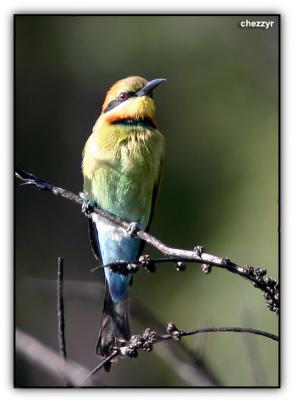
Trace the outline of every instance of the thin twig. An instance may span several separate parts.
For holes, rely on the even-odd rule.
[[[180,332],[180,337],[195,335],[201,333],[207,333],[226,332],[230,332],[249,333],[266,337],[275,341],[279,341],[279,337],[278,336],[265,331],[255,329],[251,328],[231,327],[211,327],[209,328],[205,328],[197,329],[185,332]],[[163,337],[162,335],[162,340],[167,340],[173,338],[173,335],[164,335]]]
[[[57,285],[57,305],[58,327],[58,333],[59,347],[60,355],[64,362],[67,358],[66,350],[65,335],[65,327],[64,312],[63,289],[63,258],[59,257],[58,258],[58,262]]]
[[[167,327],[167,334],[159,335],[155,332],[147,328],[142,335],[133,335],[130,340],[126,345],[115,349],[111,354],[96,367],[91,372],[86,379],[91,376],[97,373],[102,367],[111,362],[111,360],[119,355],[122,357],[128,356],[134,358],[138,356],[138,350],[141,349],[148,352],[152,351],[154,344],[171,339],[180,340],[181,337],[195,335],[201,333],[230,332],[238,332],[255,334],[264,336],[279,342],[279,338],[275,335],[262,331],[250,328],[228,327],[218,327],[198,329],[187,331],[179,331],[173,323],[169,323]]]
[[[180,262],[188,261],[198,263],[202,265],[205,272],[209,272],[212,266],[225,269],[230,272],[235,273],[240,276],[251,282],[253,286],[259,289],[263,292],[268,308],[278,314],[280,308],[279,295],[279,285],[276,279],[270,278],[264,279],[267,270],[260,268],[255,269],[250,265],[241,266],[232,262],[229,258],[216,256],[205,252],[202,246],[197,246],[192,250],[185,250],[169,247],[150,234],[141,230],[136,230],[131,233],[138,237],[158,250],[163,254],[169,257],[175,257]],[[22,180],[24,185],[34,185],[40,190],[44,190],[72,201],[82,206],[85,202],[84,198],[69,191],[54,185],[30,173],[17,168],[15,174],[18,179]],[[132,221],[125,221],[117,216],[113,215],[98,207],[89,206],[88,211],[95,213],[126,230],[128,230]],[[127,267],[124,264],[123,268]],[[134,260],[136,263],[138,260]]]
[[[93,369],[92,369],[86,377],[85,380],[86,383],[87,381],[87,380],[91,378],[100,370],[108,364],[119,354],[119,350],[116,349],[106,358],[102,361]]]
[[[195,335],[200,333],[233,332],[243,333],[247,333],[264,336],[275,341],[279,342],[279,337],[273,334],[263,331],[255,329],[250,328],[230,327],[217,327],[196,329],[188,331],[182,331],[178,330],[174,323],[169,323],[167,327],[167,333],[160,335],[153,331],[148,328],[144,331],[142,335],[133,335],[128,343],[124,346],[119,348],[119,352],[121,356],[137,357],[137,350],[142,349],[145,351],[151,351],[154,344],[164,341],[173,339],[179,341],[182,337]]]
[[[58,333],[59,351],[61,359],[62,367],[66,364],[67,358],[66,348],[65,335],[65,324],[64,311],[63,288],[63,258],[58,257],[58,261],[57,282],[57,309],[58,329]],[[70,387],[71,385],[69,381],[65,380],[66,386]]]

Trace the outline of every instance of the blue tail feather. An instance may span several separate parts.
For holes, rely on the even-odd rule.
[[[94,221],[98,232],[99,242],[99,246],[102,259],[104,265],[118,261],[129,261],[137,258],[140,246],[141,240],[137,238],[128,236],[124,230],[104,220],[98,218]],[[114,302],[118,302],[126,296],[131,278],[131,275],[124,275],[114,272],[109,268],[105,268],[105,274],[108,284],[111,297]]]

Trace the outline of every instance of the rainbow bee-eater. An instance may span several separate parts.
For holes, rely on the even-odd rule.
[[[154,211],[161,175],[164,154],[165,140],[158,127],[155,117],[155,104],[153,98],[153,89],[166,79],[157,79],[148,81],[141,77],[133,76],[118,81],[108,91],[102,107],[102,111],[84,148],[83,159],[84,193],[90,204],[96,205],[130,223],[135,223],[137,228],[144,230],[148,230]],[[132,276],[115,273],[109,268],[105,268],[105,289],[104,306],[101,321],[101,326],[96,349],[98,356],[105,357],[110,355],[114,346],[122,346],[131,336],[128,305],[128,290]],[[142,254],[144,243],[139,238],[92,212],[89,219],[89,230],[92,247],[96,257],[101,259],[104,265],[121,260],[125,261],[136,260]]]

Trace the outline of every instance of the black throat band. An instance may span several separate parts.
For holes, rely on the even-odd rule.
[[[146,117],[146,118],[135,119],[131,119],[129,118],[117,120],[112,122],[112,124],[116,125],[120,125],[132,127],[140,126],[148,128],[156,129],[156,125],[154,123],[151,118]]]

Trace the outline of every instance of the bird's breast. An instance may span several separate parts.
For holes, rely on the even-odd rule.
[[[152,196],[154,184],[158,179],[164,148],[164,140],[162,135],[157,129],[148,129],[143,126],[115,126],[107,140],[112,140],[115,133],[117,141],[113,140],[113,147],[101,146],[101,137],[100,140],[100,146],[96,146],[96,155],[95,160],[88,160],[92,167],[91,190],[92,196],[99,206],[110,212],[115,214],[126,220],[135,221],[139,222],[142,228],[146,227],[150,215]]]

